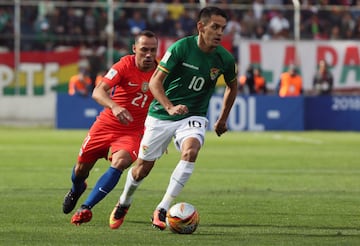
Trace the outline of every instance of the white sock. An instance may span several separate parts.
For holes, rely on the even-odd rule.
[[[132,175],[132,167],[128,170],[127,177],[123,192],[121,195],[119,199],[120,204],[123,205],[128,206],[130,205],[132,201],[132,197],[134,193],[138,187],[140,185],[141,181],[138,182],[134,180],[133,176]]]
[[[163,208],[166,210],[168,210],[172,202],[179,194],[183,188],[193,172],[194,166],[195,163],[186,161],[180,160],[173,172],[170,178],[170,181],[168,185],[167,190],[161,202],[158,204],[157,208]]]

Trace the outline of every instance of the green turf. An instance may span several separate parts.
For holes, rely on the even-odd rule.
[[[180,156],[170,144],[169,153],[159,161],[150,175],[143,183],[135,195],[135,199],[123,225],[119,230],[110,230],[108,226],[108,217],[120,194],[125,180],[124,175],[114,191],[93,209],[93,218],[91,222],[78,227],[69,223],[72,213],[65,216],[62,212],[62,203],[63,197],[70,187],[70,173],[81,143],[87,131],[72,131],[45,129],[30,129],[0,128],[0,245],[272,245],[345,245],[360,245],[360,133],[348,132],[272,132],[254,133],[250,132],[228,133],[220,138],[209,132],[204,147],[200,153],[194,174],[177,200],[190,202],[198,208],[201,219],[199,227],[193,235],[176,235],[167,230],[161,232],[153,229],[150,224],[150,217],[155,207],[160,200],[166,187],[170,174]],[[97,179],[108,167],[108,163],[102,159],[95,167],[88,181],[89,188],[79,202],[84,200]]]

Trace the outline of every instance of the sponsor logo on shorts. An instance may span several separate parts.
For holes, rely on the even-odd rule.
[[[148,146],[144,145],[142,145],[142,149],[145,154],[148,150]]]

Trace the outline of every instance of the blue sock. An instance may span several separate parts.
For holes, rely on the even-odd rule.
[[[122,173],[123,172],[113,167],[109,167],[109,169],[102,175],[89,195],[87,199],[87,200],[82,204],[91,208],[97,204],[99,202],[115,187],[119,180]]]
[[[72,186],[71,190],[76,193],[79,193],[83,191],[85,187],[85,181],[87,177],[75,176],[75,165],[72,171],[72,175],[71,178],[72,182]]]

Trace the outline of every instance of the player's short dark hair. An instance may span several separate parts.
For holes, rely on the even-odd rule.
[[[198,17],[198,21],[201,21],[205,23],[211,18],[211,16],[215,15],[219,15],[223,17],[228,21],[228,17],[225,11],[217,7],[213,6],[209,6],[200,10]]]
[[[149,30],[144,30],[140,32],[135,36],[135,42],[136,44],[141,36],[145,36],[149,38],[156,38],[157,41],[157,37],[155,33]]]

